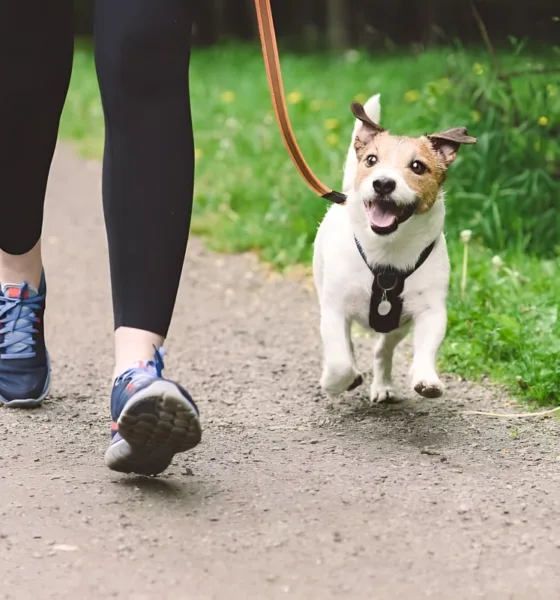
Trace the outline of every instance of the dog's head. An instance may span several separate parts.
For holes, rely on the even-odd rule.
[[[469,136],[465,128],[458,128],[417,138],[392,135],[368,117],[362,105],[354,101],[351,111],[361,123],[357,129],[354,144],[357,160],[357,167],[354,188],[357,201],[363,203],[371,229],[376,235],[388,235],[396,231],[400,225],[418,214],[427,213],[436,203],[449,166],[455,159],[461,144],[475,144],[477,139]]]

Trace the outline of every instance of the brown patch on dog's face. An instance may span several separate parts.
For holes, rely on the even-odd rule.
[[[401,199],[408,204],[413,198],[401,198],[405,195],[414,197],[416,201],[416,207],[415,212],[422,213],[430,209],[436,201],[440,187],[445,178],[446,166],[444,160],[433,148],[429,141],[425,138],[415,138],[396,136],[384,132],[378,134],[366,144],[357,144],[358,164],[356,178],[356,190],[366,178],[371,178],[374,182],[377,176],[382,177],[391,175],[396,182],[395,198],[397,202]]]
[[[351,105],[352,112],[357,119],[361,121],[362,125],[357,134],[354,141],[354,148],[357,154],[358,160],[360,160],[366,148],[376,136],[385,131],[386,130],[374,122],[368,117],[363,106],[357,102],[353,102]]]
[[[442,184],[445,180],[447,166],[441,156],[425,138],[405,138],[407,148],[402,154],[402,161],[401,166],[403,178],[409,187],[416,193],[418,200],[416,214],[422,214],[430,210],[436,201]]]
[[[363,122],[357,133],[354,144],[358,161],[355,188],[360,189],[365,180],[371,180],[371,197],[366,198],[371,204],[380,201],[391,202],[399,206],[414,206],[414,213],[421,214],[429,211],[437,200],[440,189],[445,180],[448,167],[455,159],[460,145],[476,143],[476,139],[469,136],[465,128],[457,128],[440,133],[416,138],[392,135],[384,129],[369,120],[363,111],[354,105],[352,109],[355,116]],[[385,193],[384,181],[394,183],[390,192]],[[364,186],[365,191],[370,189],[369,183]]]

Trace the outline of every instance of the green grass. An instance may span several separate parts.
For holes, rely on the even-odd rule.
[[[418,56],[403,52],[373,57],[354,52],[339,57],[282,55],[283,72],[293,125],[303,152],[319,178],[336,189],[340,185],[343,164],[353,120],[348,106],[353,98],[382,92],[382,124],[396,133],[419,134],[464,124],[479,140],[479,145],[462,149],[449,177],[447,233],[453,267],[447,339],[442,354],[442,369],[474,379],[487,375],[509,387],[517,396],[542,404],[560,404],[560,323],[558,316],[560,277],[558,262],[560,243],[560,77],[555,75],[513,78],[511,93],[497,80],[484,52],[456,49],[428,51]],[[197,155],[196,198],[193,231],[204,236],[213,249],[232,252],[256,249],[266,261],[281,269],[310,261],[314,234],[327,206],[307,189],[289,159],[274,122],[262,61],[257,47],[225,46],[193,52],[191,81]],[[74,74],[61,126],[62,135],[79,141],[82,151],[93,157],[102,155],[103,120],[91,54],[85,45],[76,54]],[[555,66],[559,57],[555,48],[542,55],[525,55],[517,41],[502,58],[506,70],[517,70],[532,66]],[[462,254],[459,232],[472,229],[468,288],[465,300],[460,299],[459,284]],[[492,265],[492,257],[498,254],[507,266],[500,269]]]

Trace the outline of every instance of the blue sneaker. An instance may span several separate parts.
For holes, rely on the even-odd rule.
[[[48,354],[45,346],[43,317],[45,308],[46,288],[44,273],[38,290],[26,282],[19,284],[3,284],[0,291],[0,403],[11,408],[30,408],[39,406],[48,394],[50,386],[50,366]]]
[[[198,408],[187,391],[179,385],[162,377],[163,363],[163,350],[156,350],[154,360],[146,363],[138,363],[118,377],[115,381],[111,396],[112,430],[112,440],[105,456],[106,466],[115,471],[145,475],[157,475],[169,466],[175,454],[194,448],[201,440],[201,429]]]

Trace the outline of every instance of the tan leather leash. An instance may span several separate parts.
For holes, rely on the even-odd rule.
[[[269,87],[278,125],[285,145],[294,163],[303,179],[316,194],[327,200],[340,204],[345,202],[346,196],[325,186],[314,174],[306,162],[298,145],[291,126],[286,104],[278,50],[270,0],[255,0],[255,4],[263,56]]]

